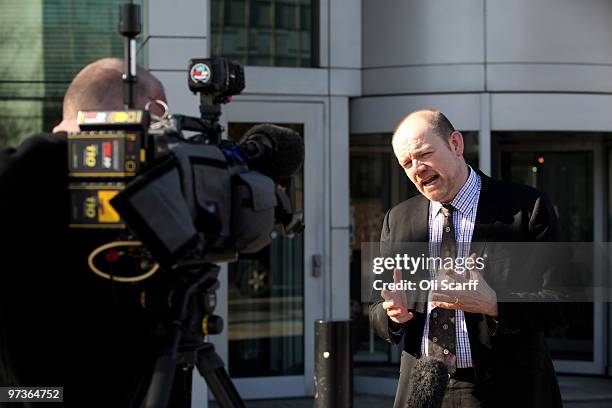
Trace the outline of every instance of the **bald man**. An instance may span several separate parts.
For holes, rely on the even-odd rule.
[[[43,134],[26,139],[19,148],[0,151],[0,213],[4,214],[0,227],[5,243],[0,249],[0,377],[0,386],[63,386],[66,406],[96,406],[115,407],[137,405],[136,392],[149,381],[154,352],[149,347],[146,318],[138,305],[139,289],[132,285],[120,285],[97,277],[87,267],[87,258],[93,249],[117,238],[117,232],[75,230],[68,228],[70,203],[68,191],[67,146],[64,132],[79,130],[75,119],[79,110],[96,109],[123,109],[122,60],[106,58],[88,65],[74,78],[65,95],[62,121],[54,130],[55,134]],[[166,100],[161,82],[139,67],[135,107],[142,109],[151,100]]]
[[[95,61],[83,68],[75,77],[65,93],[63,104],[63,115],[62,122],[53,129],[54,133],[61,132],[80,131],[76,122],[78,111],[83,110],[120,110],[124,108],[123,99],[123,91],[124,87],[122,79],[123,69],[123,60],[115,58],[106,58]],[[135,109],[144,109],[147,103],[158,100],[166,102],[164,89],[160,81],[142,67],[137,66],[137,81],[135,85]],[[158,104],[152,103],[153,114],[161,114]]]
[[[441,407],[561,407],[561,398],[550,354],[545,339],[544,331],[565,324],[564,311],[555,303],[535,303],[563,298],[553,280],[543,276],[546,265],[527,277],[512,296],[524,302],[498,302],[498,291],[511,287],[518,277],[498,264],[480,271],[472,267],[467,277],[465,270],[428,271],[435,274],[444,273],[460,284],[476,279],[478,286],[455,291],[436,289],[424,298],[402,290],[386,290],[374,292],[370,307],[370,318],[375,331],[382,338],[394,344],[403,343],[399,383],[394,406],[404,408],[414,405],[415,392],[410,382],[411,371],[419,358],[436,359],[444,364],[450,376]],[[399,164],[420,194],[395,206],[385,215],[381,235],[381,255],[393,257],[394,244],[424,242],[431,248],[429,256],[456,259],[483,256],[482,247],[510,241],[545,242],[557,240],[557,223],[555,211],[545,195],[530,187],[493,180],[465,163],[463,136],[441,111],[426,109],[411,113],[400,122],[393,135],[392,147]],[[405,278],[400,270],[394,270],[393,281],[398,282]],[[489,280],[495,281],[495,288],[489,285]]]

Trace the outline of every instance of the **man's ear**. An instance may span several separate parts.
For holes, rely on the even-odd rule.
[[[449,139],[449,143],[452,151],[458,156],[463,156],[464,150],[464,144],[463,135],[458,131],[453,131],[450,136]]]

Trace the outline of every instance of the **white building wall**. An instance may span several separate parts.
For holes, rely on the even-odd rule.
[[[436,0],[424,2],[417,0],[388,0],[382,8],[379,0],[363,0],[363,96],[432,93],[525,91],[523,92],[610,92],[612,88],[612,26],[609,22],[612,15],[612,3],[606,0],[591,0],[584,2],[569,0],[518,0],[509,2],[502,0]]]
[[[180,0],[173,2],[162,0],[148,0],[143,7],[144,44],[141,50],[144,54],[147,67],[164,85],[171,111],[192,115],[198,115],[198,99],[188,90],[186,74],[189,58],[209,57],[210,25],[208,17],[210,4],[208,0]]]
[[[486,18],[487,90],[494,92],[502,91],[607,92],[612,91],[612,26],[610,22],[612,15],[612,2],[605,0],[590,0],[586,2],[569,0],[518,0],[510,2],[499,0],[489,0],[486,4]]]
[[[484,90],[484,33],[483,0],[464,0],[460,1],[446,0],[423,1],[417,0],[386,0],[383,7],[381,2],[376,0],[363,0],[363,95],[378,95],[443,92],[479,92]]]
[[[445,112],[460,130],[480,130],[482,142],[488,147],[491,130],[563,130],[612,131],[608,95],[612,90],[612,10],[612,3],[606,0],[591,0],[584,2],[569,0],[467,0],[459,2],[448,0],[389,0],[384,8],[376,0],[363,0],[363,54],[362,97],[351,100],[351,129],[352,133],[391,132],[402,116],[414,109],[426,107],[437,108]],[[486,168],[490,166],[490,155],[487,151],[480,157]]]

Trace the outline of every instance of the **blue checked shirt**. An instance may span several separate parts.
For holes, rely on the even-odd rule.
[[[467,181],[450,204],[453,208],[453,223],[457,247],[457,257],[465,258],[469,256],[469,251],[474,229],[477,209],[481,188],[481,179],[469,165],[469,175]],[[456,338],[456,356],[457,368],[473,367],[469,339],[463,310],[455,310]],[[429,249],[432,256],[439,256],[440,244],[442,240],[444,217],[440,211],[442,203],[430,201],[429,210]],[[421,355],[428,356],[429,315],[433,307],[429,301],[421,348]],[[430,271],[433,275],[436,271]]]

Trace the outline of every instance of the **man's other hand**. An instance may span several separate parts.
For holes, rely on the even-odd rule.
[[[486,314],[496,318],[498,314],[497,298],[496,293],[488,284],[477,269],[473,268],[469,268],[467,273],[469,279],[452,271],[447,271],[446,275],[452,282],[460,284],[467,288],[466,290],[440,289],[432,291],[432,306],[439,307],[447,309],[459,309],[468,312]],[[467,285],[470,281],[477,282],[474,289]],[[476,254],[472,254],[471,258],[476,259]]]
[[[382,306],[391,320],[396,323],[401,324],[413,319],[413,313],[408,311],[407,306],[407,301],[406,292],[403,290],[394,290],[390,291],[383,289],[380,294],[385,300],[382,304]],[[395,269],[393,273],[393,278],[396,285],[400,283],[402,279],[402,274],[399,269]]]

